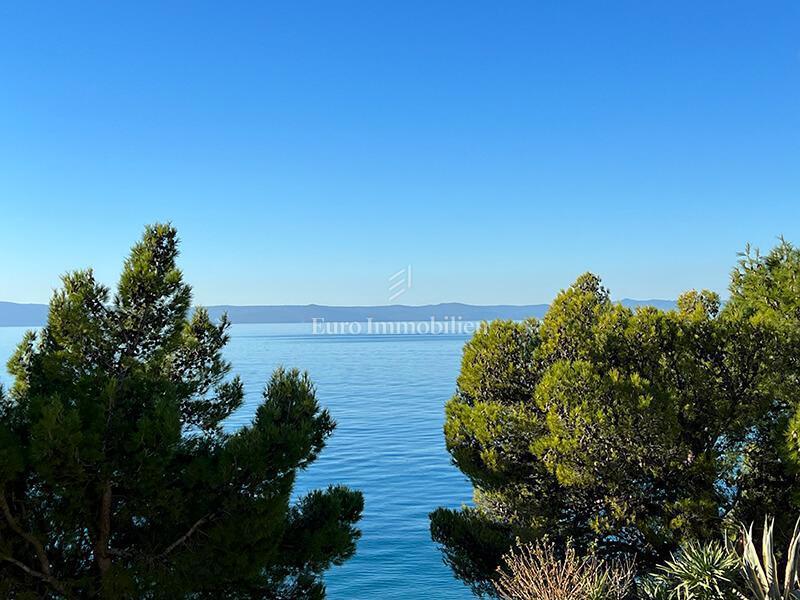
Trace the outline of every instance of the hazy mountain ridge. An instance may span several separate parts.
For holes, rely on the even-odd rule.
[[[252,306],[218,305],[206,307],[213,319],[217,319],[226,312],[233,323],[309,323],[316,319],[323,319],[327,322],[365,321],[369,319],[376,321],[424,321],[432,319],[440,320],[456,318],[466,321],[477,321],[499,319],[519,320],[530,317],[543,317],[550,305],[544,304],[522,305],[474,305],[459,303],[442,303],[440,304],[415,306],[405,305],[358,306],[294,305],[256,305]],[[20,304],[0,301],[0,327],[13,326],[38,327],[46,323],[48,307],[44,304]],[[676,301],[655,299],[646,300],[622,299],[620,303],[628,307],[651,306],[668,311],[676,306]]]
[[[0,326],[21,326],[36,327],[44,325],[46,321],[48,312],[48,306],[43,304],[22,304],[0,301]]]

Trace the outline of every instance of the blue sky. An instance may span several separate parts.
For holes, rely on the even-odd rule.
[[[123,256],[146,222],[173,221],[183,238],[182,265],[200,303],[276,304],[281,303],[384,304],[389,299],[387,277],[411,263],[414,285],[398,302],[545,303],[584,270],[600,273],[615,297],[674,297],[685,288],[725,290],[729,271],[746,242],[768,248],[780,233],[800,244],[800,2],[441,2],[341,2],[4,3],[0,17],[0,300],[45,302],[64,271],[92,265],[102,280],[114,284]]]

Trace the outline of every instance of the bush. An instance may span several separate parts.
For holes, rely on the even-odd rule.
[[[774,549],[774,520],[767,518],[764,523],[761,544],[761,556],[758,551],[753,532],[753,525],[740,527],[740,552],[736,552],[730,545],[713,542],[705,544],[689,543],[654,573],[640,580],[640,599],[650,600],[791,600],[800,598],[800,521],[796,525],[786,553],[781,559],[777,558]],[[780,577],[782,563],[784,576]]]
[[[640,586],[640,597],[646,600],[737,600],[743,597],[737,590],[741,565],[741,560],[732,550],[717,542],[710,542],[705,544],[689,543],[680,549],[673,558],[659,567],[656,573],[643,579]]]
[[[631,598],[635,588],[633,563],[626,561],[604,561],[594,556],[579,557],[573,548],[569,547],[562,558],[558,559],[553,544],[521,544],[504,556],[503,565],[498,568],[498,576],[495,584],[498,595],[505,600],[574,600],[579,598],[586,600],[625,600]]]

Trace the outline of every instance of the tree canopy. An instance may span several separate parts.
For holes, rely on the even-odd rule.
[[[544,319],[523,322],[497,321],[482,327],[465,347],[456,395],[446,406],[445,437],[455,465],[469,477],[474,487],[474,505],[460,510],[439,509],[431,514],[431,532],[457,575],[480,592],[492,592],[490,582],[501,555],[517,540],[546,540],[603,555],[635,554],[642,567],[663,560],[684,541],[710,539],[740,520],[750,523],[768,513],[790,517],[799,510],[798,449],[798,340],[800,336],[800,253],[785,241],[767,256],[747,252],[732,275],[731,298],[722,308],[717,294],[690,291],[679,298],[677,310],[663,311],[648,306],[633,310],[614,303],[596,275],[585,274],[555,299]]]
[[[310,378],[296,370],[277,370],[270,378],[251,424],[229,433],[223,423],[243,402],[243,386],[221,354],[229,336],[227,319],[214,324],[204,309],[191,309],[191,290],[176,265],[178,242],[175,229],[167,225],[150,226],[128,256],[115,293],[96,281],[91,270],[69,273],[51,300],[47,325],[40,332],[27,334],[8,365],[15,382],[11,390],[0,393],[0,590],[12,598],[323,598],[322,571],[353,556],[363,504],[361,493],[336,485],[292,501],[296,474],[315,460],[336,426],[329,413],[320,407]]]

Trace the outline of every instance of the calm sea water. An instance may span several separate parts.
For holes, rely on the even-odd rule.
[[[331,336],[311,335],[311,325],[297,324],[234,325],[227,355],[246,386],[246,403],[232,419],[231,428],[249,422],[270,372],[279,365],[307,370],[317,386],[319,401],[330,410],[338,425],[320,459],[299,477],[297,493],[338,482],[363,491],[366,503],[357,555],[343,566],[331,569],[326,577],[329,598],[334,600],[431,598],[440,599],[464,599],[472,597],[467,588],[453,577],[429,536],[428,512],[439,506],[457,507],[471,500],[471,486],[450,462],[442,435],[443,403],[452,395],[459,366],[461,349],[467,337],[438,335],[372,336]],[[21,328],[0,328],[0,359],[4,365],[25,330]],[[3,369],[0,381],[9,384],[9,378]]]

